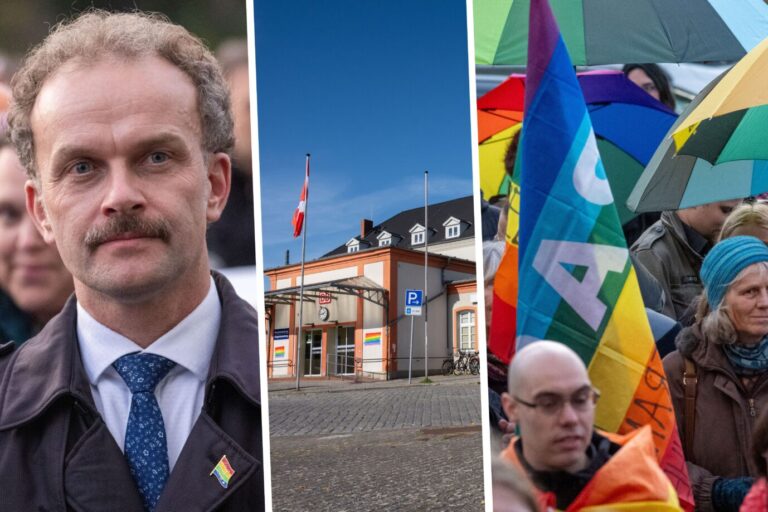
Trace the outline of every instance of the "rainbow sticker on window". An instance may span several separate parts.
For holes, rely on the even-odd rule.
[[[275,349],[274,354],[275,358],[281,358],[285,357],[285,346],[276,346]]]
[[[367,346],[377,345],[381,343],[381,332],[370,332],[365,335],[364,341],[364,345]]]

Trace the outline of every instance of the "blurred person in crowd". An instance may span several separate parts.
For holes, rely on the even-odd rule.
[[[223,276],[210,270],[205,235],[207,225],[218,218],[226,203],[230,185],[230,151],[234,141],[227,84],[213,55],[198,38],[161,16],[136,13],[113,14],[96,10],[55,26],[50,35],[28,55],[13,81],[14,102],[9,119],[10,134],[27,173],[26,206],[47,243],[56,243],[62,259],[74,278],[75,294],[38,335],[0,358],[0,480],[3,484],[2,508],[9,510],[109,510],[118,512],[186,510],[264,510],[258,335],[255,311],[241,299]]]
[[[8,294],[0,297],[0,342],[13,341],[20,344],[35,333],[61,310],[73,289],[72,276],[65,267],[54,244],[47,244],[39,233],[26,209],[24,187],[27,175],[8,139],[0,138],[0,288]]]
[[[692,484],[697,510],[736,511],[758,472],[751,456],[750,435],[757,415],[768,401],[768,263],[768,247],[760,240],[747,236],[736,236],[720,241],[707,255],[701,267],[704,295],[693,325],[681,331],[677,339],[677,350],[663,360]]]
[[[643,266],[658,282],[664,290],[666,302],[662,313],[676,320],[680,320],[688,307],[702,289],[699,272],[703,258],[717,240],[726,217],[742,201],[732,200],[712,203],[680,210],[663,212],[660,219],[645,231],[631,247],[635,262]]]
[[[250,115],[250,102],[248,52],[247,41],[238,39],[224,42],[217,51],[217,59],[221,65],[229,86],[233,113],[235,142],[232,154],[232,185],[227,205],[218,222],[210,226],[207,235],[208,247],[213,267],[217,268],[255,265],[255,238]]]
[[[506,415],[518,426],[519,434],[502,453],[503,457],[524,472],[538,492],[538,500],[542,506],[571,511],[594,506],[608,508],[629,502],[655,510],[680,510],[674,488],[657,463],[651,429],[647,425],[624,436],[599,432],[594,429],[595,404],[599,395],[592,386],[584,364],[577,354],[564,344],[550,341],[535,341],[517,352],[509,368],[508,392],[501,397]]]
[[[641,64],[625,64],[622,70],[629,80],[633,82],[650,95],[674,111],[676,106],[674,96],[671,89],[670,80],[668,76],[660,66],[651,63]]]
[[[623,68],[623,73],[633,82],[650,95],[674,111],[675,107],[675,99],[671,89],[669,77],[657,64],[626,64]],[[627,246],[631,246],[645,230],[660,218],[660,212],[646,212],[639,214],[622,226]]]
[[[536,512],[540,511],[529,482],[511,465],[497,454],[492,460],[492,478],[493,512]]]
[[[732,211],[725,221],[723,225],[720,237],[723,239],[735,236],[752,236],[768,244],[768,204],[757,202],[752,202],[740,205]]]
[[[487,366],[490,422],[493,435],[505,433],[508,426],[501,404],[501,394],[506,390],[507,374],[507,366],[492,352],[487,349]],[[492,316],[494,280],[504,253],[506,243],[502,239],[483,242],[484,293],[486,341],[490,342],[490,329]],[[498,446],[498,442],[494,442],[494,446]]]

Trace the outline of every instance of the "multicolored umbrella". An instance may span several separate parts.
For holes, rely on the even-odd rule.
[[[705,88],[688,107],[664,139],[628,199],[628,207],[634,211],[653,211],[685,208],[711,202],[747,197],[768,191],[768,147],[765,143],[764,135],[768,129],[768,90],[765,86],[768,67],[768,39],[766,39],[733,67]]]
[[[646,0],[549,0],[559,25],[574,66],[635,62],[687,62],[732,61],[741,57],[768,35],[768,6],[761,0],[680,0],[668,1]],[[476,64],[526,65],[530,0],[473,0]]]
[[[623,205],[657,146],[677,118],[674,112],[648,95],[619,72],[609,71],[579,73],[578,79],[584,95],[598,142],[598,146],[616,202],[622,224],[636,216]],[[504,168],[504,154],[513,135],[520,129],[525,91],[525,76],[513,75],[478,100],[478,131],[480,142],[480,182],[485,198],[498,194],[508,194],[511,181]]]

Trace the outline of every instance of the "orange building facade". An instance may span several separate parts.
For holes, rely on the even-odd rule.
[[[296,264],[270,269],[265,272],[270,282],[270,291],[266,293],[268,340],[268,377],[273,378],[295,378],[298,361],[303,378],[353,375],[376,379],[388,379],[407,376],[410,354],[415,376],[424,373],[425,316],[407,316],[405,305],[405,290],[425,288],[424,252],[388,246],[329,256],[305,263],[304,298],[301,316],[299,310],[300,265]],[[430,252],[426,274],[428,285],[428,335],[427,364],[430,372],[438,372],[443,361],[458,349],[478,351],[476,262]],[[300,335],[299,317],[302,323]]]

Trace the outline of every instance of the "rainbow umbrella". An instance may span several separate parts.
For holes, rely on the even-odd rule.
[[[629,197],[627,206],[634,211],[653,211],[685,208],[711,202],[742,198],[768,192],[768,147],[765,143],[764,135],[768,129],[768,89],[765,85],[768,74],[768,38],[756,47],[732,68],[706,87],[687,108],[662,142]]]
[[[574,65],[613,64],[631,62],[697,62],[737,60],[754,47],[768,34],[768,8],[762,0],[675,0],[669,1],[647,0],[549,0]],[[476,64],[526,65],[530,0],[473,0]]]
[[[577,74],[578,80],[584,95],[598,142],[598,147],[618,209],[621,223],[625,223],[637,216],[623,205],[657,146],[677,118],[674,112],[644,92],[621,73],[612,71],[600,71]],[[485,198],[498,194],[508,195],[512,181],[504,169],[504,155],[513,135],[520,130],[525,90],[525,76],[513,75],[478,100],[478,131],[480,142],[480,182]]]

